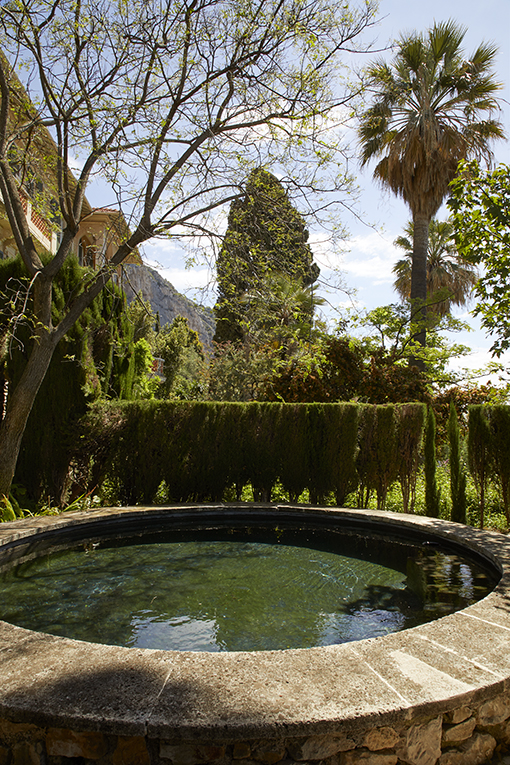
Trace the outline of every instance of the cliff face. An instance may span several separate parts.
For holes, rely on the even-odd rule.
[[[215,330],[214,316],[211,308],[200,306],[181,294],[155,270],[145,265],[136,265],[128,264],[123,267],[123,287],[129,303],[133,300],[135,293],[142,293],[143,299],[149,302],[154,313],[159,312],[161,326],[172,322],[174,318],[180,315],[187,318],[190,327],[197,332],[205,349],[210,348]]]

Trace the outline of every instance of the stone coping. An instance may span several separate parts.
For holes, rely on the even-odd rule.
[[[101,645],[41,634],[0,621],[0,717],[13,722],[158,739],[187,740],[255,738],[348,733],[422,716],[430,717],[510,691],[510,540],[504,535],[429,518],[384,512],[260,504],[234,507],[246,513],[281,510],[315,517],[383,524],[388,533],[395,524],[465,545],[495,564],[503,576],[493,592],[474,605],[433,622],[383,637],[321,648],[253,652],[207,653],[148,650]],[[141,520],[151,514],[228,513],[229,505],[143,508],[114,508],[50,517],[37,517],[0,525],[0,555],[20,540],[28,544],[38,535],[83,527],[98,521]]]

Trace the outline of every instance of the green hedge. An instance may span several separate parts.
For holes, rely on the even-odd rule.
[[[348,494],[361,488],[365,497],[372,491],[377,491],[378,505],[383,508],[389,486],[399,478],[409,506],[409,495],[416,482],[424,421],[424,406],[420,404],[374,406],[344,403],[334,404],[307,404],[134,401],[95,405],[83,422],[80,450],[76,456],[77,472],[89,475],[89,489],[108,480],[123,504],[151,503],[164,480],[170,502],[219,501],[227,496],[240,498],[244,486],[251,484],[255,499],[269,501],[278,482],[294,502],[307,488],[311,502],[322,503],[331,493],[340,506]]]

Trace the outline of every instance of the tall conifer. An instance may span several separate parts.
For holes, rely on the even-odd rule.
[[[241,300],[244,294],[254,290],[268,277],[283,274],[297,280],[304,287],[314,284],[319,274],[319,267],[314,263],[304,219],[291,203],[281,182],[273,175],[262,168],[258,168],[249,173],[244,196],[231,204],[228,220],[228,227],[217,262],[218,300],[214,308],[217,321],[216,333],[214,338],[216,342],[243,341],[243,323],[250,307]]]

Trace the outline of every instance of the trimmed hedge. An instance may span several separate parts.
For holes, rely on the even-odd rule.
[[[221,501],[226,495],[240,497],[244,486],[251,483],[256,501],[270,501],[274,487],[278,482],[294,502],[307,488],[311,502],[322,503],[332,493],[340,507],[349,493],[361,489],[363,497],[376,490],[379,506],[383,509],[390,484],[399,478],[405,498],[405,506],[409,509],[409,497],[416,482],[425,414],[423,404],[386,405],[379,406],[344,403],[334,404],[310,404],[144,401],[95,404],[84,420],[79,451],[76,456],[77,473],[89,475],[89,490],[108,480],[122,504],[151,504],[163,480],[171,502]]]

